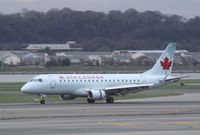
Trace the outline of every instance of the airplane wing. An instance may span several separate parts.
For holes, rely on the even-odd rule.
[[[122,95],[126,94],[131,93],[139,92],[149,88],[153,86],[153,84],[125,84],[127,85],[122,85],[110,87],[108,87],[104,89],[103,89],[106,93],[107,94],[112,95],[116,95],[120,94]]]
[[[107,94],[112,95],[116,95],[120,94],[122,95],[130,93],[134,93],[138,92],[143,91],[146,89],[150,88],[154,86],[156,87],[156,85],[152,84],[124,84],[126,85],[121,85],[117,86],[109,87],[103,89],[106,93]],[[172,77],[168,78],[166,77],[162,80],[160,80],[160,84],[158,85],[162,85],[175,82],[178,81],[183,78],[190,77],[188,76],[184,76],[180,77]]]
[[[179,81],[180,79],[190,77],[188,76],[183,76],[179,77],[175,77],[167,78],[159,81],[162,83],[167,83],[165,84],[172,83]]]

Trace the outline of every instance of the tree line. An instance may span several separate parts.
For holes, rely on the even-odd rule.
[[[22,12],[11,14],[0,14],[0,50],[14,50],[23,48],[30,43],[65,43],[66,41],[73,40],[80,44],[86,51],[110,51],[118,49],[161,49],[165,48],[166,44],[170,42],[177,42],[178,46],[178,49],[186,49],[190,51],[200,51],[200,17],[196,17],[188,19],[177,15],[167,15],[163,14],[158,11],[151,11],[139,12],[134,9],[129,9],[123,12],[115,10],[109,11],[108,13],[91,11],[76,11],[69,8],[64,8],[62,9],[52,9],[47,12],[30,11],[25,8]]]

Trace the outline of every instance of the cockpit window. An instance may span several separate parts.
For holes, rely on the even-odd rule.
[[[32,79],[28,82],[42,82],[44,81],[40,78],[38,79]]]

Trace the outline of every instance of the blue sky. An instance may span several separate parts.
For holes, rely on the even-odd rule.
[[[176,14],[184,16],[190,18],[196,16],[200,16],[200,0],[0,0],[0,12],[3,13],[13,13],[21,11],[24,8],[31,9],[29,10],[47,11],[52,8],[59,8],[68,7],[75,10],[80,10],[84,11],[87,10],[102,11],[107,12],[110,10],[119,10],[123,11],[127,9],[132,8],[136,9],[139,11],[154,10],[152,11],[158,10],[165,14]]]

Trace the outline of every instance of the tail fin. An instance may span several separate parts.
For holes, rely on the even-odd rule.
[[[143,74],[148,75],[152,75],[167,76],[171,75],[172,68],[173,66],[174,56],[176,48],[176,44],[174,43],[169,43],[167,47],[160,57],[157,61],[156,63],[153,67],[153,68],[143,73]]]

